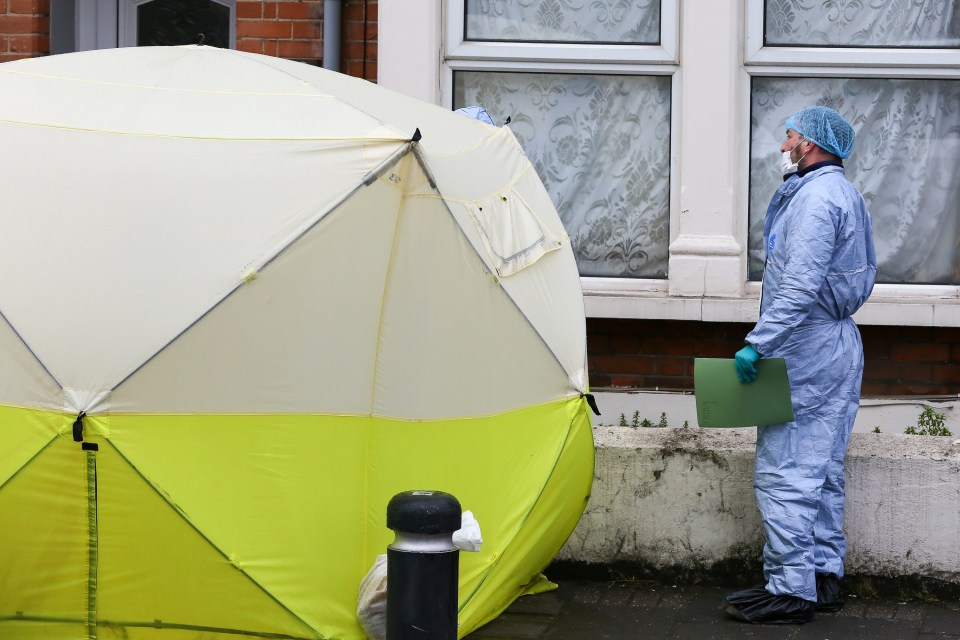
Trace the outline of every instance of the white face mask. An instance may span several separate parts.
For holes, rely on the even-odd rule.
[[[795,173],[798,169],[798,164],[791,161],[791,151],[783,151],[780,161],[780,168],[782,175],[786,176],[791,173]]]
[[[780,161],[780,167],[781,171],[784,176],[798,171],[798,164],[806,154],[800,157],[796,163],[792,162],[791,159],[792,152],[804,141],[800,140],[793,148],[782,153]]]

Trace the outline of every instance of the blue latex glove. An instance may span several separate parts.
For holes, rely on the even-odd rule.
[[[761,356],[752,345],[748,345],[735,354],[735,363],[737,375],[741,383],[751,383],[756,379],[757,375],[756,364],[761,358]]]

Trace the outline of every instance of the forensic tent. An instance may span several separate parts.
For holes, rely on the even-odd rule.
[[[492,126],[343,75],[291,61],[221,49],[192,47],[106,49],[0,64],[0,633],[1,638],[235,639],[240,638],[363,638],[355,612],[359,581],[395,536],[386,526],[386,505],[396,493],[417,489],[451,492],[480,522],[484,541],[479,553],[461,553],[458,616],[461,637],[496,616],[519,595],[546,588],[541,573],[574,528],[590,492],[593,469],[582,294],[569,239],[535,171],[508,127]]]

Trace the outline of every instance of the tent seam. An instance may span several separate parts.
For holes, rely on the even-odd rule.
[[[31,355],[49,377],[59,388],[62,392],[64,389],[63,384],[53,375],[38,355],[34,351],[2,310],[0,310],[0,317],[3,321],[17,337]]]

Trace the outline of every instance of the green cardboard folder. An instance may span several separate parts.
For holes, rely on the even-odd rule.
[[[753,383],[744,384],[737,379],[734,359],[696,358],[694,364],[694,381],[697,418],[700,427],[743,427],[791,422],[794,418],[785,361],[781,358],[762,359],[757,363],[758,377]]]

